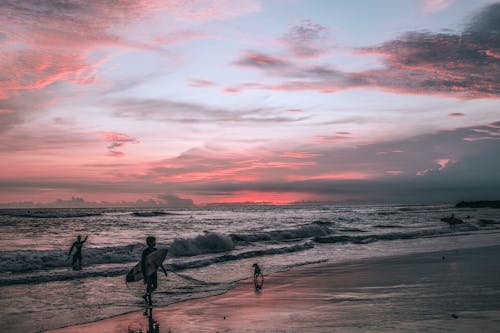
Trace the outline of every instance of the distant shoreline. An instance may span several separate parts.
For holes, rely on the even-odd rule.
[[[469,201],[471,202],[462,201],[456,204],[455,207],[458,208],[500,208],[500,200],[493,200],[491,201]]]

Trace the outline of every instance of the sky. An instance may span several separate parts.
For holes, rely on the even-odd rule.
[[[500,198],[500,1],[437,0],[323,1],[307,0],[117,0],[97,1],[63,0],[1,0],[0,11],[0,204],[28,201],[42,203],[77,197],[89,202],[152,200],[168,205],[183,203],[264,202],[283,204],[300,201],[365,202],[441,202]]]

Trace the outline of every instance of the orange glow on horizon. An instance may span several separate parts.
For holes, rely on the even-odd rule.
[[[295,202],[320,200],[325,199],[317,195],[312,195],[307,193],[285,192],[268,192],[246,191],[240,191],[216,197],[205,197],[199,198],[200,200],[199,204],[222,203],[234,204],[239,203],[266,204],[290,204]]]

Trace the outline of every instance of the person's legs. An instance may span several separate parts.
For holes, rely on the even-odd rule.
[[[151,286],[150,293],[151,293],[155,290],[156,290],[158,285],[157,278],[157,273],[153,273],[150,278],[151,282]]]
[[[78,264],[79,264],[78,268],[81,269],[82,267],[82,254],[80,253],[79,252],[77,256],[78,260]]]

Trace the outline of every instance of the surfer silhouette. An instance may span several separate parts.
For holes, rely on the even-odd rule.
[[[156,246],[156,238],[152,236],[146,237],[147,248],[142,252],[141,263],[141,270],[143,274],[144,282],[146,286],[145,295],[144,293],[143,299],[150,305],[152,305],[151,293],[156,290],[158,283],[157,274],[156,270],[152,273],[150,275],[146,275],[146,259],[148,255],[157,250],[155,246]],[[158,265],[160,266],[167,277],[167,273],[162,264]]]
[[[254,281],[254,284],[256,291],[261,290],[263,285],[264,279],[261,269],[257,263],[255,263],[251,266],[254,267],[254,273],[253,277]]]
[[[74,248],[76,250],[73,254],[72,264],[73,270],[81,270],[82,266],[82,249],[83,243],[85,243],[88,237],[89,236],[85,236],[85,238],[82,242],[80,234],[79,236],[78,234],[76,241],[72,244],[68,253],[68,258],[70,257],[72,252]],[[78,265],[76,265],[77,260],[78,261]]]

